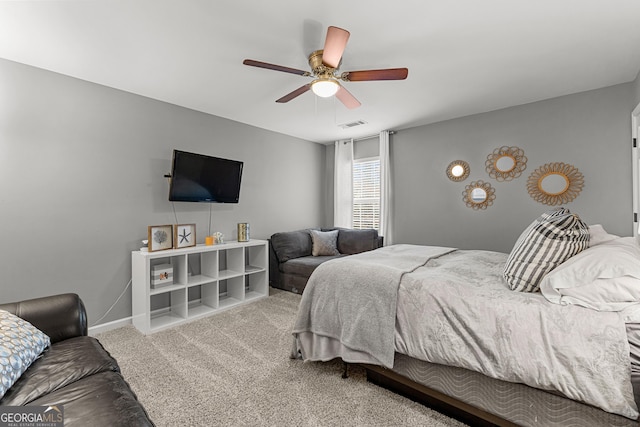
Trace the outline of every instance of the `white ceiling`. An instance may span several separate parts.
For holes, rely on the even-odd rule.
[[[634,80],[640,68],[640,0],[403,0],[389,1],[227,0],[113,0],[49,1],[0,1],[0,57],[312,141],[326,143],[336,139],[376,134],[380,129],[401,129]],[[343,57],[341,71],[407,67],[410,75],[403,81],[346,82],[345,87],[363,103],[361,107],[350,111],[334,98],[322,99],[308,92],[284,105],[274,101],[311,80],[306,77],[241,65],[246,58],[307,70],[307,54],[322,47],[328,25],[343,27],[352,33]],[[368,124],[344,130],[338,125],[363,119]]]

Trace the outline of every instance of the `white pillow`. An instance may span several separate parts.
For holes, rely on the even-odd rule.
[[[4,310],[0,310],[0,400],[7,391],[50,344],[50,338],[28,322]]]
[[[544,277],[540,285],[541,292],[546,299],[553,303],[565,305],[571,304],[585,307],[600,311],[620,311],[630,306],[640,302],[640,248],[633,237],[623,237],[598,244],[585,250],[571,258]]]
[[[619,238],[620,236],[610,234],[604,230],[603,226],[599,224],[589,225],[590,239],[590,244],[589,242],[590,247],[601,244]]]

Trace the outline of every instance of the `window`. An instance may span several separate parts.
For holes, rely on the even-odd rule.
[[[353,165],[353,220],[352,227],[355,229],[373,228],[379,231],[380,221],[380,159],[377,157],[358,160],[354,160]]]

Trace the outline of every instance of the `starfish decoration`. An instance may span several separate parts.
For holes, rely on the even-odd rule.
[[[189,236],[191,235],[190,231],[188,234],[186,229],[185,227],[182,231],[182,234],[179,235],[180,239],[180,243],[186,242],[189,243]]]

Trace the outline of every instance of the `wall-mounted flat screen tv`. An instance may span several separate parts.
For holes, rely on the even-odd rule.
[[[243,162],[182,151],[174,150],[173,154],[169,196],[169,201],[190,202],[233,203],[238,203],[243,167]]]

